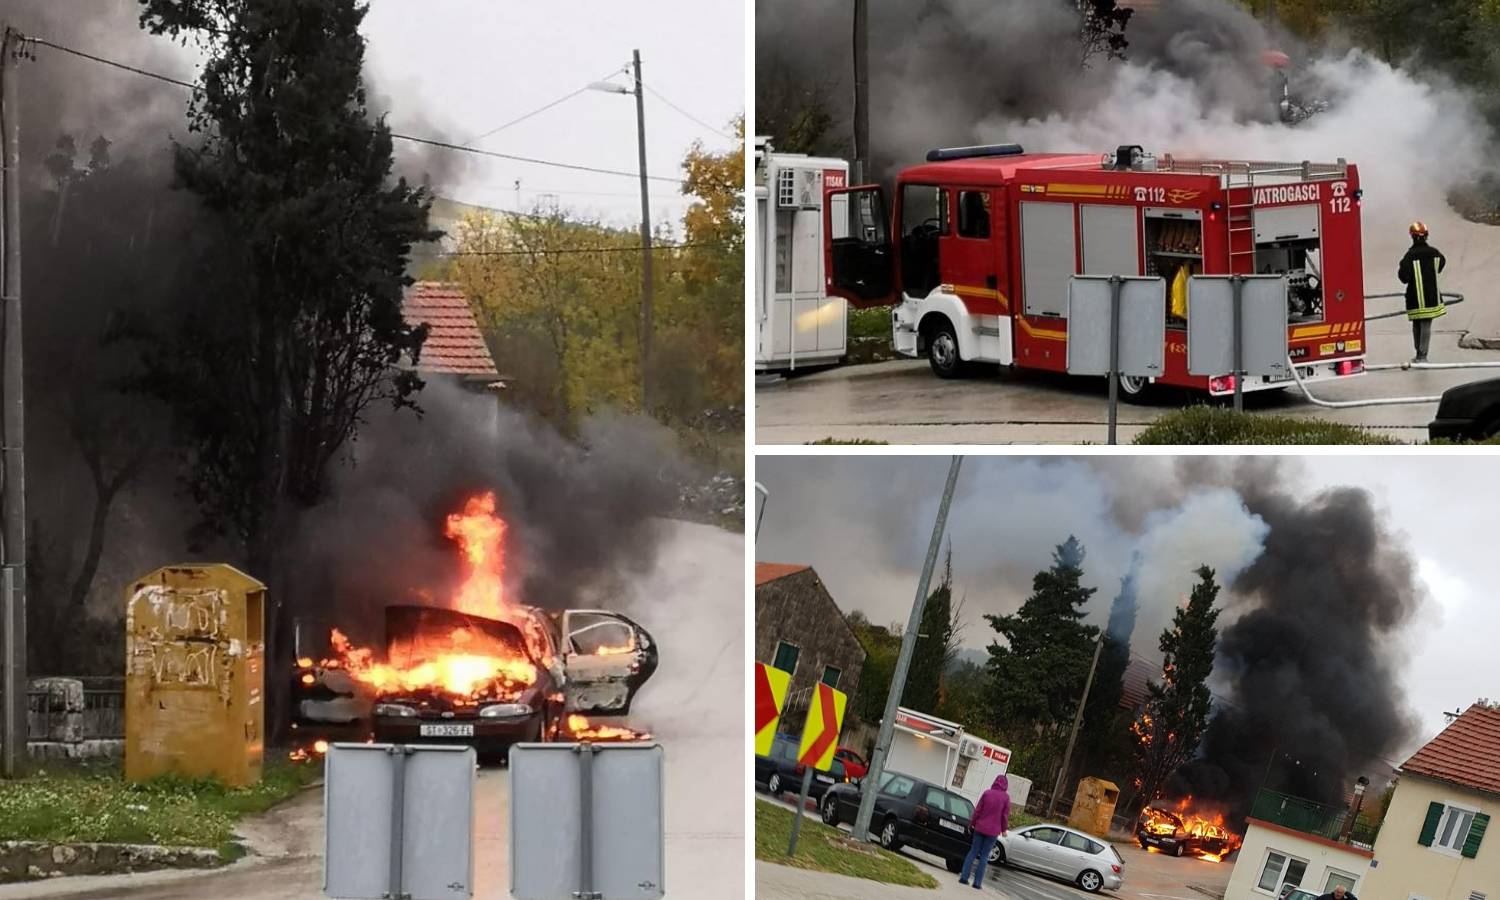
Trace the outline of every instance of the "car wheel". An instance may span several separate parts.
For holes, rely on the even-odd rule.
[[[782,792],[781,787],[781,778],[779,773],[773,773],[769,778],[767,782],[767,789],[770,794],[779,798]]]
[[[836,798],[830,794],[825,794],[822,804],[821,815],[823,822],[830,826],[837,826],[839,822],[839,817]]]
[[[1472,435],[1472,440],[1486,440],[1500,435],[1500,411],[1485,420],[1478,422],[1474,428]]]
[[[959,873],[962,867],[963,861],[961,858],[948,858],[945,860],[948,871],[952,873]]]
[[[880,843],[883,848],[893,852],[901,848],[897,822],[894,818],[886,819],[879,836]]]
[[[1102,876],[1098,872],[1091,870],[1086,870],[1080,874],[1076,882],[1079,887],[1089,892],[1094,893],[1099,892],[1103,884]]]
[[[1179,843],[1174,846],[1173,856],[1180,857],[1184,855],[1184,848],[1183,844]]]
[[[990,850],[987,861],[989,865],[1001,865],[1005,864],[1006,860],[1004,848],[997,842]]]
[[[1152,385],[1147,377],[1120,375],[1118,377],[1120,398],[1130,403],[1139,403],[1144,402]]]
[[[928,355],[931,369],[939,378],[950,379],[959,377],[963,372],[964,365],[960,355],[958,342],[953,326],[945,319],[941,319],[928,333]]]

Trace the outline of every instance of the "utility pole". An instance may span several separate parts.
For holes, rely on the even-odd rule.
[[[637,48],[633,53],[634,83],[638,122],[638,140],[641,207],[642,276],[640,358],[641,396],[642,409],[648,416],[651,412],[649,387],[652,341],[652,295],[653,289],[652,266],[652,242],[646,152],[643,93],[640,52]]]
[[[861,799],[852,834],[856,841],[869,840],[869,829],[881,776],[893,735],[894,721],[914,651],[932,573],[935,567],[956,482],[962,460],[962,456],[953,456],[934,525],[931,540],[893,676],[869,769],[861,787]]]
[[[854,0],[853,33],[853,55],[855,102],[854,107],[854,161],[853,184],[865,183],[869,177],[868,53],[867,38],[868,0]]]
[[[1047,817],[1052,817],[1055,811],[1058,795],[1061,791],[1067,774],[1084,710],[1091,688],[1092,681],[1100,654],[1104,637],[1102,630],[1097,640],[1093,657],[1082,695],[1076,711],[1062,765],[1048,805]]]
[[[0,49],[0,128],[3,132],[3,175],[3,207],[0,211],[0,300],[3,304],[3,411],[0,415],[0,455],[3,459],[3,486],[0,490],[3,504],[3,583],[0,655],[4,655],[0,683],[4,706],[0,734],[0,776],[16,778],[26,757],[27,732],[26,597],[24,479],[24,419],[20,258],[21,248],[19,189],[19,110],[17,82],[23,37],[7,25]]]

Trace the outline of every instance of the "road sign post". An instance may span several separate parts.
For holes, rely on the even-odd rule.
[[[783,708],[791,674],[757,661],[754,675],[755,683],[755,720],[754,747],[756,756],[768,756],[771,752]]]
[[[1165,280],[1159,277],[1116,276],[1075,276],[1070,279],[1068,313],[1067,371],[1071,374],[1106,376],[1108,384],[1107,440],[1111,446],[1117,442],[1118,392],[1120,377],[1154,378],[1163,375],[1165,339]]]
[[[1288,283],[1285,275],[1226,275],[1200,276],[1189,279],[1187,354],[1189,374],[1213,378],[1229,373],[1233,383],[1233,408],[1243,412],[1244,379],[1249,376],[1289,378],[1287,321]]]
[[[472,747],[337,743],[329,749],[325,772],[325,818],[324,895],[351,900],[459,900],[473,896],[473,834],[476,757]]]
[[[801,824],[815,771],[825,771],[831,768],[847,702],[847,695],[819,681],[812,694],[812,700],[804,726],[798,757],[799,764],[806,767],[792,824],[788,852],[788,856],[794,856]]]
[[[510,751],[510,893],[516,900],[655,900],[665,893],[663,750],[656,743],[541,743],[515,745]]]

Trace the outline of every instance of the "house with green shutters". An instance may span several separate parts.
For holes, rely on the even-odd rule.
[[[1400,779],[1389,804],[1359,896],[1361,900],[1500,900],[1500,833],[1486,837],[1493,816],[1500,814],[1500,706],[1482,702],[1472,705],[1399,768]]]

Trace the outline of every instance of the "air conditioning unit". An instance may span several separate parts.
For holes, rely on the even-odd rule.
[[[778,207],[786,209],[818,210],[822,208],[822,171],[815,169],[800,169],[786,168],[778,172]]]
[[[978,758],[982,752],[982,745],[979,741],[968,738],[964,738],[960,740],[959,751],[959,756],[967,758]]]

